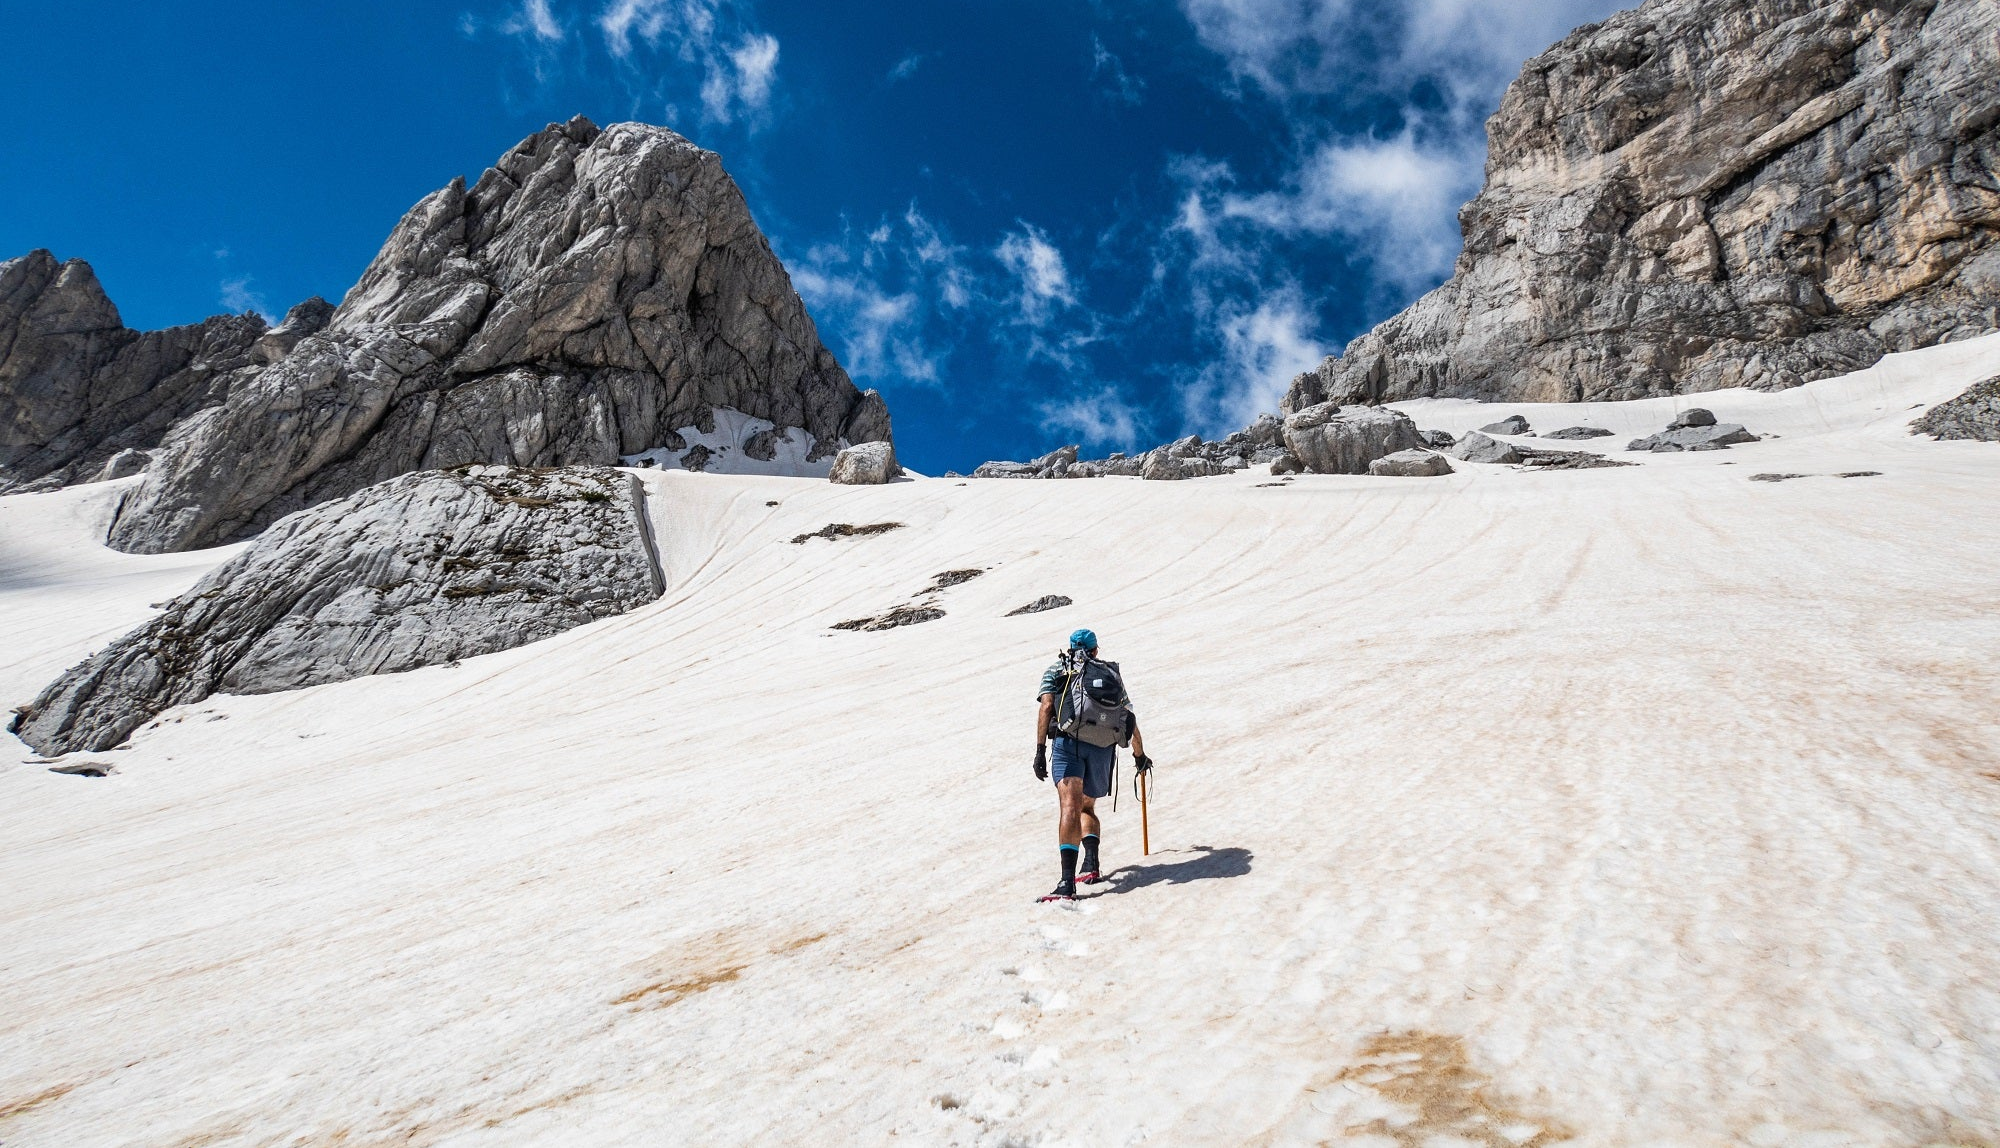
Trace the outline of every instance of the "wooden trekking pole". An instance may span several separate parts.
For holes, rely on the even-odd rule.
[[[1150,847],[1148,814],[1149,770],[1141,770],[1138,776],[1138,785],[1142,819],[1142,856],[1150,856]]]

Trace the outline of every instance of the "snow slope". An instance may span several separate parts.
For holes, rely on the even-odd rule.
[[[1266,1144],[1914,1145],[2000,1141],[2000,446],[1909,438],[1914,411],[2000,369],[2000,337],[1935,348],[1781,395],[1717,393],[1698,403],[1784,437],[1719,453],[1645,457],[1643,467],[1546,474],[1477,466],[1440,480],[1239,475],[1184,483],[923,481],[856,489],[797,479],[644,472],[672,590],[656,605],[536,645],[443,668],[170,711],[94,780],[0,757],[0,1144],[45,1145]],[[1053,797],[1029,775],[1033,684],[1064,633],[1087,623],[1127,669],[1161,773],[1146,859],[1129,797],[1106,820],[1111,886],[1070,908],[1031,904],[1054,880]],[[114,489],[0,499],[0,618],[9,706],[219,555],[137,559],[92,546]],[[1465,429],[1521,408],[1541,430],[1584,421],[1635,434],[1665,424],[1666,402],[1562,409],[1416,404],[1420,424]],[[947,568],[989,571],[938,596],[947,618],[876,634],[827,628],[908,600]],[[829,522],[907,524],[876,537],[788,542]],[[1012,619],[1007,609],[1053,592],[1076,606]],[[1823,476],[1753,483],[1756,471]]]

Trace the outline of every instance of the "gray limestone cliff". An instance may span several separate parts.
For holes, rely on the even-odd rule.
[[[1742,386],[1773,390],[1863,367],[1885,354],[2000,328],[2000,5],[1990,0],[1652,0],[1574,34],[1528,63],[1489,122],[1485,186],[1459,214],[1465,246],[1450,280],[1294,382],[1283,406],[1287,413],[1325,402],[1378,402],[1430,395],[1530,401],[1614,400]]]
[[[243,317],[144,335],[124,331],[84,265],[64,264],[53,280],[88,280],[62,289],[12,286],[50,278],[46,253],[9,263],[0,282],[0,330],[35,332],[30,359],[0,358],[0,490],[44,480],[75,481],[131,446],[149,450],[141,484],[127,497],[110,531],[110,545],[135,553],[183,550],[251,536],[285,515],[407,472],[476,463],[526,466],[603,465],[678,440],[676,428],[711,428],[723,408],[809,434],[815,459],[828,459],[845,443],[890,440],[889,416],[878,394],[857,390],[829,351],[719,158],[666,129],[631,123],[599,129],[580,117],[529,136],[469,188],[457,180],[413,206],[337,309],[302,305],[277,329]],[[91,412],[121,402],[144,408],[148,431],[103,439]],[[117,341],[152,349],[135,368],[120,366]]]
[[[283,519],[149,621],[64,674],[16,717],[15,732],[45,755],[110,748],[161,711],[217,693],[266,693],[405,670],[519,646],[653,601],[663,588],[636,478],[611,468],[531,469],[469,467],[405,475]]]

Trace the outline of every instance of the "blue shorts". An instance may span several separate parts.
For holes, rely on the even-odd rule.
[[[1052,781],[1059,783],[1068,777],[1081,777],[1084,795],[1093,799],[1105,797],[1110,793],[1116,752],[1115,747],[1097,747],[1072,738],[1058,737],[1051,742],[1050,771]]]

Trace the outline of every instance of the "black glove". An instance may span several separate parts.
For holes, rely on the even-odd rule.
[[[1033,767],[1035,775],[1038,781],[1046,781],[1048,777],[1046,746],[1038,744],[1036,749]]]
[[[1135,767],[1138,772],[1143,773],[1151,769],[1153,765],[1152,760],[1148,755],[1140,754],[1135,757]]]

